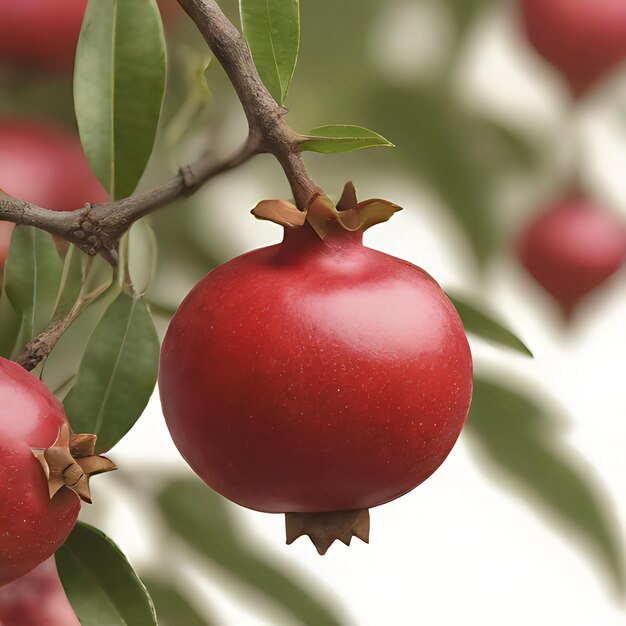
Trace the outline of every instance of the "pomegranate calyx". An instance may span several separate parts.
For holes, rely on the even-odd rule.
[[[63,424],[55,441],[49,448],[32,448],[33,455],[40,461],[47,478],[50,498],[51,500],[61,488],[66,487],[72,490],[85,502],[92,503],[89,482],[91,476],[117,469],[116,465],[106,457],[95,454],[96,435],[87,434],[74,434],[68,424]]]
[[[369,544],[370,518],[368,509],[356,509],[356,510],[316,513],[285,513],[287,545],[289,545],[301,536],[308,535],[320,555],[324,555],[335,540],[340,540],[346,545],[350,545],[352,537],[356,537]]]
[[[297,228],[303,226],[307,220],[320,238],[324,240],[334,222],[348,232],[364,231],[372,226],[389,220],[393,214],[403,209],[397,205],[386,200],[376,198],[358,202],[353,182],[348,182],[344,187],[342,195],[336,206],[329,197],[320,190],[313,193],[309,199],[304,211],[299,211],[297,207],[291,203],[283,200],[268,200],[262,201],[252,210],[252,214],[259,219],[268,220],[288,228]]]

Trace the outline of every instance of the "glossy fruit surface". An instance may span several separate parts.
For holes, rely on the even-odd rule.
[[[582,95],[610,70],[626,59],[626,3],[622,0],[522,0],[522,11],[527,37],[536,50],[566,78],[574,95]]]
[[[522,234],[518,246],[519,259],[529,272],[558,302],[566,316],[570,315],[584,297],[611,277],[626,260],[626,227],[613,215],[588,201],[573,199],[557,203],[533,220]]]
[[[21,578],[0,588],[0,626],[80,626],[80,622],[71,607],[58,576],[54,559],[49,559]]]
[[[307,227],[286,231],[283,243],[240,256],[213,271],[191,291],[172,321],[163,345],[159,386],[166,420],[174,441],[189,464],[214,490],[245,507],[270,512],[321,512],[366,508],[382,504],[411,490],[431,475],[447,456],[461,432],[469,408],[472,386],[472,361],[460,317],[435,281],[422,270],[404,261],[362,246],[361,234],[334,229],[323,242]]]
[[[74,63],[74,59],[83,19],[88,0],[0,0],[0,64],[26,64],[46,68],[72,70]],[[177,11],[175,0],[163,0],[160,3],[164,20],[170,20]]]
[[[51,556],[63,542],[74,526],[80,509],[79,497],[68,489],[63,489],[50,500],[47,481],[42,466],[32,453],[31,448],[47,448],[55,441],[60,427],[66,420],[62,405],[38,379],[13,362],[0,358],[0,586],[26,574]]]
[[[97,203],[107,200],[106,193],[93,174],[86,159],[78,135],[64,128],[48,123],[10,118],[0,118],[0,188],[11,195],[53,210],[63,211],[81,208],[87,202]],[[5,262],[11,232],[13,227],[5,222],[0,224],[0,265]]]

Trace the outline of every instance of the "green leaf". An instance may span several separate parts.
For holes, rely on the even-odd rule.
[[[153,605],[147,591],[126,558],[112,540],[98,530],[86,524],[79,522],[63,545],[56,553],[55,558],[59,576],[72,607],[83,626],[101,626],[105,625],[118,626],[156,626],[157,622]]]
[[[359,126],[349,125],[328,125],[317,128],[306,133],[306,138],[300,145],[301,150],[323,153],[337,153],[353,151],[373,147],[396,147],[392,143],[374,131]]]
[[[243,32],[249,46],[260,77],[270,93],[279,105],[283,106],[296,65],[300,42],[300,25],[299,0],[240,0],[240,9]]]
[[[82,284],[82,256],[79,250],[75,246],[71,245],[68,250],[65,257],[61,279],[57,296],[54,318],[62,318],[68,313],[74,304],[80,292]]]
[[[142,577],[145,584],[155,605],[159,626],[210,626],[211,622],[204,618],[188,599],[173,585],[159,580]]]
[[[496,466],[503,476],[514,482],[527,497],[537,501],[554,516],[584,539],[622,594],[625,582],[624,548],[613,517],[606,504],[607,498],[600,490],[598,481],[593,478],[590,468],[585,467],[575,455],[563,445],[549,413],[542,407],[511,389],[483,379],[476,378],[472,406],[468,422],[468,430],[477,445],[477,449],[490,464]]]
[[[19,335],[21,324],[21,317],[14,308],[4,291],[0,296],[0,357],[9,358],[11,357],[15,348]]]
[[[45,329],[52,319],[57,305],[57,299],[63,271],[63,264],[51,236],[45,232],[31,227],[18,226],[14,231],[5,270],[5,291],[15,310],[21,315],[22,321],[20,340],[24,345],[40,332]]]
[[[160,14],[155,0],[89,0],[77,49],[74,77],[74,94],[76,114],[83,146],[94,173],[113,198],[127,197],[132,194],[142,175],[152,151],[159,119],[165,84],[165,42]]]
[[[129,232],[128,251],[128,269],[134,290],[137,294],[142,295],[146,292],[152,282],[156,272],[157,254],[157,240],[154,232],[146,220],[142,219],[134,224]]]
[[[161,510],[171,530],[191,546],[239,580],[263,593],[286,609],[295,617],[306,624],[316,625],[320,624],[331,625],[341,623],[331,609],[296,583],[293,576],[281,572],[238,539],[226,502],[198,480],[173,480],[160,494],[158,499]]]
[[[130,429],[141,415],[147,404],[153,391],[157,378],[159,351],[159,342],[153,322],[143,300],[121,293],[105,312],[90,338],[78,372],[77,382],[65,399],[64,404],[73,431],[97,434],[97,452],[104,452],[116,444]]]
[[[464,300],[459,299],[458,297],[452,296],[448,293],[447,295],[457,310],[463,322],[466,331],[476,335],[486,340],[505,347],[511,348],[527,356],[533,357],[532,353],[528,348],[520,339],[504,326],[482,310]]]

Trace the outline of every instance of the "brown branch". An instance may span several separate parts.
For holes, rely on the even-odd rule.
[[[140,218],[178,199],[192,194],[211,178],[242,163],[258,153],[264,152],[274,155],[282,167],[289,182],[297,205],[302,210],[317,188],[304,166],[299,150],[302,137],[290,129],[283,118],[287,111],[274,101],[259,76],[244,38],[225,16],[214,0],[178,0],[200,31],[214,54],[225,70],[239,97],[249,123],[249,138],[235,154],[224,160],[215,162],[207,155],[195,163],[181,168],[176,178],[156,189],[133,197],[65,212],[57,212],[20,200],[0,191],[0,220],[36,227],[56,235],[74,244],[89,255],[101,254],[111,262],[115,262],[117,246],[122,235]]]

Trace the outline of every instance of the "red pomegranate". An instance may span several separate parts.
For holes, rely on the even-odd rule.
[[[0,0],[0,64],[19,63],[54,69],[69,69],[73,67],[76,49],[84,15],[87,5],[87,0]],[[162,0],[160,4],[163,16],[166,21],[171,20],[175,12],[175,0]]]
[[[88,476],[115,468],[108,460],[93,455],[95,436],[80,436],[69,439],[69,429],[62,405],[42,382],[13,362],[0,358],[0,586],[23,576],[50,557],[63,542],[74,526],[80,509],[79,495],[89,502]]]
[[[80,622],[76,616],[66,596],[56,570],[54,559],[49,559],[21,578],[0,588],[0,626],[80,626]]]
[[[560,305],[566,317],[569,317],[582,299],[612,276],[626,260],[626,228],[615,216],[584,199],[566,199],[550,207],[531,222],[522,234],[518,244],[518,255],[523,265],[544,289],[550,293]]]
[[[294,230],[286,228],[283,243],[244,254],[215,269],[192,290],[173,318],[162,348],[159,384],[164,415],[176,445],[187,462],[211,488],[244,507],[273,513],[308,514],[361,511],[396,499],[426,480],[442,463],[454,445],[466,420],[472,389],[472,359],[460,317],[437,283],[424,271],[407,262],[363,246],[361,229],[350,233],[334,223],[323,240],[307,225]],[[308,530],[293,534],[302,521],[291,515],[291,539]],[[341,530],[318,548],[322,553],[335,538],[348,539]],[[320,517],[320,523],[328,531],[333,515]]]
[[[80,208],[87,202],[97,203],[107,200],[106,193],[92,172],[86,159],[78,136],[65,128],[48,123],[10,118],[0,118],[0,188],[11,195],[54,210],[62,211]],[[4,263],[8,249],[8,244],[13,226],[0,221],[0,268]]]
[[[538,52],[566,78],[574,95],[581,96],[609,71],[626,58],[626,2],[622,0],[521,0],[523,20],[528,39]]]

